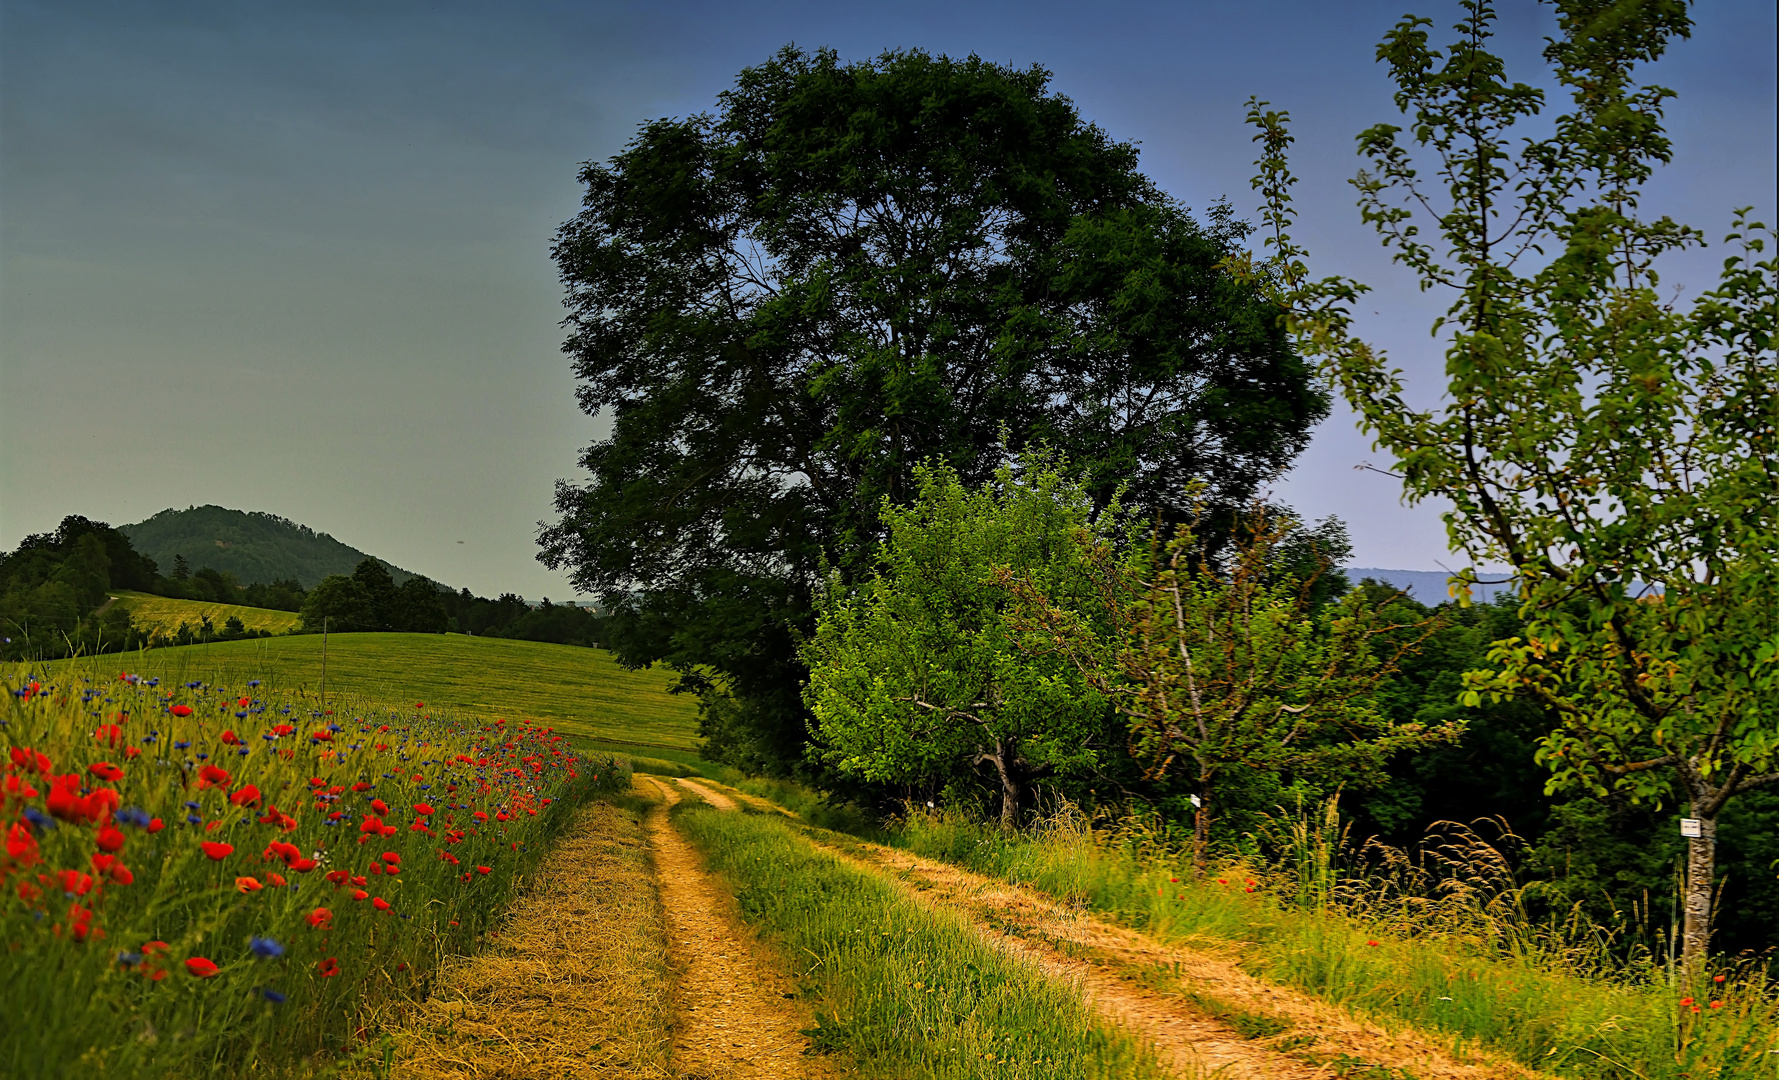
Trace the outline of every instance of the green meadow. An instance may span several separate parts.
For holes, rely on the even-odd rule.
[[[352,633],[327,636],[327,692],[380,701],[423,701],[450,711],[551,725],[564,734],[616,749],[640,748],[642,753],[690,755],[696,742],[695,702],[667,692],[673,676],[661,669],[625,670],[604,650],[556,644],[450,634]],[[71,663],[137,672],[177,683],[199,681],[235,688],[252,679],[261,679],[267,691],[292,690],[316,695],[321,689],[323,638],[319,635],[295,635],[181,646],[51,664],[51,668]]]
[[[112,602],[130,612],[134,626],[172,636],[183,622],[197,630],[206,616],[215,628],[219,631],[230,617],[238,618],[246,630],[285,634],[295,629],[301,620],[297,613],[273,609],[172,598],[141,592],[119,590],[109,593]]]

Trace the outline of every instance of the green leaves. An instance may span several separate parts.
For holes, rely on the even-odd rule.
[[[1560,32],[1543,54],[1574,107],[1556,118],[1554,134],[1511,147],[1511,128],[1543,107],[1541,92],[1507,81],[1501,60],[1486,51],[1495,16],[1490,4],[1474,0],[1445,54],[1429,50],[1421,18],[1405,19],[1380,47],[1412,126],[1378,125],[1359,136],[1371,169],[1356,180],[1363,215],[1425,288],[1450,287],[1455,300],[1435,330],[1446,334],[1446,390],[1441,409],[1423,413],[1406,408],[1402,384],[1377,351],[1352,336],[1345,306],[1361,287],[1341,280],[1304,285],[1286,298],[1300,343],[1318,355],[1378,445],[1397,456],[1408,501],[1449,500],[1448,537],[1474,563],[1507,562],[1518,580],[1526,635],[1496,643],[1493,670],[1470,673],[1462,699],[1468,705],[1524,693],[1556,709],[1564,723],[1539,749],[1555,790],[1573,788],[1659,802],[1680,788],[1695,817],[1712,819],[1734,795],[1779,780],[1779,684],[1755,655],[1779,630],[1779,372],[1773,349],[1775,265],[1764,253],[1768,230],[1738,215],[1734,234],[1743,252],[1726,260],[1719,287],[1684,309],[1657,296],[1656,258],[1702,241],[1696,229],[1637,216],[1641,185],[1672,155],[1660,121],[1669,90],[1636,82],[1637,70],[1691,30],[1685,3],[1669,0],[1632,4],[1563,0],[1556,3]],[[1276,209],[1280,163],[1263,159],[1255,185]],[[1704,932],[1689,913],[1687,953],[1703,950]],[[1436,226],[1441,247],[1420,239],[1416,222]]]

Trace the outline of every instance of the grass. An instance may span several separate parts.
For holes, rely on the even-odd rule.
[[[198,630],[207,616],[216,631],[221,631],[228,618],[237,617],[248,631],[268,631],[274,634],[287,634],[300,624],[298,613],[246,606],[171,598],[125,590],[109,594],[116,605],[129,610],[134,626],[171,636],[183,622]]]
[[[629,770],[563,755],[561,743],[535,729],[439,713],[418,717],[407,702],[385,707],[342,696],[330,716],[317,715],[300,694],[240,682],[230,688],[120,679],[109,655],[85,667],[59,664],[53,677],[1,671],[0,724],[9,826],[0,866],[0,1076],[236,1076],[317,1052],[350,1058],[361,1033],[356,1017],[369,1002],[425,984],[442,953],[470,947],[598,786],[628,788]]]
[[[1134,1080],[1162,1074],[1152,1054],[1127,1033],[1101,1025],[1074,991],[987,947],[960,916],[923,909],[879,875],[863,872],[816,848],[776,815],[717,812],[697,803],[684,803],[672,810],[674,822],[734,887],[745,918],[778,946],[816,1006],[818,1025],[809,1032],[817,1049],[844,1052],[871,1075],[909,1080],[1053,1080]]]
[[[364,1020],[388,1039],[388,1057],[356,1068],[354,1077],[398,1076],[429,1080],[486,1074],[521,1080],[587,1075],[671,1076],[671,984],[662,909],[641,826],[642,801],[627,794],[589,805],[538,870],[528,888],[476,954],[448,958],[428,994],[397,1002]],[[530,1056],[513,1053],[514,1044],[533,1049]]]
[[[1456,1045],[1483,1045],[1532,1067],[1587,1078],[1770,1080],[1779,1076],[1779,995],[1757,967],[1728,967],[1694,994],[1668,983],[1656,967],[1611,968],[1571,935],[1526,925],[1489,895],[1459,887],[1406,893],[1378,881],[1338,880],[1325,890],[1306,888],[1306,879],[1329,878],[1331,865],[1303,852],[1309,863],[1261,874],[1233,866],[1194,884],[1188,862],[1132,833],[1094,832],[1078,819],[1060,819],[1012,838],[958,815],[915,813],[908,817],[890,842],[915,852],[1034,887],[1053,896],[1090,907],[1165,941],[1239,943],[1245,968],[1334,1003],[1448,1034]]]
[[[670,676],[658,670],[627,671],[602,650],[528,641],[455,635],[357,633],[328,635],[327,644],[328,695],[350,694],[384,702],[421,702],[457,713],[549,725],[568,736],[690,753],[696,741],[695,704],[689,699],[667,693]],[[320,687],[322,636],[298,635],[193,645],[106,656],[102,663],[158,676],[175,685],[197,680],[220,685],[238,685],[257,677],[270,689],[316,694]],[[57,661],[45,666],[52,672],[81,661]]]

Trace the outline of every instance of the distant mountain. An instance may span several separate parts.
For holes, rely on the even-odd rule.
[[[138,552],[155,560],[163,576],[171,577],[176,556],[183,555],[193,571],[206,566],[232,574],[243,584],[293,578],[309,589],[331,574],[350,574],[369,555],[330,536],[270,513],[241,511],[208,505],[180,511],[169,508],[140,523],[119,526]],[[398,584],[415,575],[377,558]]]
[[[1350,582],[1356,585],[1363,579],[1369,577],[1406,591],[1412,598],[1425,605],[1434,606],[1450,599],[1448,584],[1451,574],[1446,571],[1423,571],[1348,567],[1343,570]],[[1511,590],[1511,584],[1490,585],[1483,584],[1473,587],[1473,601],[1486,601]],[[1498,581],[1508,576],[1503,572],[1478,572],[1483,581]]]

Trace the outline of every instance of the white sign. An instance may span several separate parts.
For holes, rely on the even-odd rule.
[[[1680,821],[1680,836],[1688,838],[1701,838],[1703,834],[1701,819],[1683,818]]]

